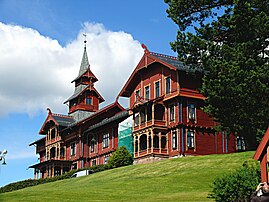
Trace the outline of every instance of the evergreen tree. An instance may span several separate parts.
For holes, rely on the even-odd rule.
[[[205,74],[201,91],[206,97],[204,111],[213,116],[217,122],[221,124],[220,129],[230,131],[244,137],[249,150],[255,149],[258,142],[262,137],[269,124],[269,51],[269,0],[165,0],[169,7],[167,10],[168,15],[179,27],[176,41],[171,43],[172,49],[178,53],[178,58],[187,64],[204,68]]]

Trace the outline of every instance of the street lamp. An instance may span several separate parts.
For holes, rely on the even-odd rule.
[[[2,165],[6,165],[5,158],[6,153],[7,155],[7,150],[5,149],[2,151],[0,151],[0,161],[2,161],[3,159],[3,161]]]

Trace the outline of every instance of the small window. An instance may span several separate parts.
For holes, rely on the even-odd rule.
[[[91,140],[91,144],[90,149],[91,152],[94,152],[95,148],[95,141],[94,136]]]
[[[148,100],[150,99],[150,88],[151,87],[147,86],[145,88],[145,99]]]
[[[240,151],[244,151],[245,149],[245,142],[244,137],[239,136],[241,137],[239,137],[238,135],[237,140],[237,150]]]
[[[75,143],[71,143],[70,148],[70,155],[73,156],[75,155],[76,151],[76,144]]]
[[[170,93],[171,91],[171,81],[170,77],[167,77],[166,80],[166,94]]]
[[[104,164],[108,164],[109,156],[110,155],[106,155],[105,157],[104,155]]]
[[[73,163],[71,168],[73,169],[71,170],[76,169],[77,169],[77,163]]]
[[[170,117],[170,121],[174,121],[175,115],[174,109],[174,105],[170,105],[169,110]]]
[[[177,148],[177,134],[175,130],[173,133],[172,131],[172,148],[175,149]]]
[[[195,120],[196,118],[195,109],[195,105],[193,104],[189,104],[188,107],[188,119],[191,120]]]
[[[96,160],[94,160],[96,159],[92,160],[92,166],[95,166],[96,164]]]
[[[61,148],[60,149],[60,157],[64,157],[65,155],[65,151],[63,147]]]
[[[194,148],[194,131],[188,131],[187,134],[187,144],[188,148]]]
[[[135,101],[139,101],[141,98],[140,90],[136,90],[135,93]]]
[[[86,98],[86,105],[92,105],[92,98]]]
[[[109,133],[107,133],[103,135],[103,148],[107,148],[109,145]]]
[[[160,97],[160,83],[158,80],[155,84],[155,96],[156,98]]]

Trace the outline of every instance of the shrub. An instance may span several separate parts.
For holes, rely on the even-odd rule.
[[[260,181],[260,172],[258,164],[254,163],[250,164],[245,162],[242,167],[233,172],[234,173],[226,174],[225,176],[215,179],[213,183],[213,193],[208,197],[213,198],[218,202],[245,202],[250,201],[250,197],[251,193],[255,190]]]
[[[110,169],[111,167],[107,165],[95,165],[97,166],[82,168],[83,169],[72,170],[62,175],[53,177],[52,178],[30,179],[25,180],[12,183],[9,184],[0,188],[0,194],[2,193],[9,192],[21,189],[28,187],[35,186],[41,184],[52,182],[59,180],[67,179],[71,177],[75,172],[83,170],[88,169],[94,170],[94,172],[98,172]]]
[[[107,164],[113,168],[124,166],[131,165],[133,163],[133,159],[131,154],[129,152],[125,146],[121,146],[123,147],[118,148],[109,159]]]

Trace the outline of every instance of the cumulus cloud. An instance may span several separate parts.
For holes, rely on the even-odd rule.
[[[133,39],[131,35],[122,31],[114,32],[106,29],[103,24],[93,23],[84,23],[83,27],[78,33],[77,38],[72,41],[63,48],[58,41],[42,35],[36,30],[16,25],[4,24],[0,22],[0,117],[12,113],[27,113],[31,116],[50,107],[54,112],[63,113],[67,113],[68,109],[63,103],[74,92],[74,84],[70,83],[78,74],[83,52],[83,33],[87,33],[87,50],[91,69],[99,80],[96,84],[97,89],[107,102],[105,104],[112,103],[137,64],[143,53],[142,49],[139,42]]]

